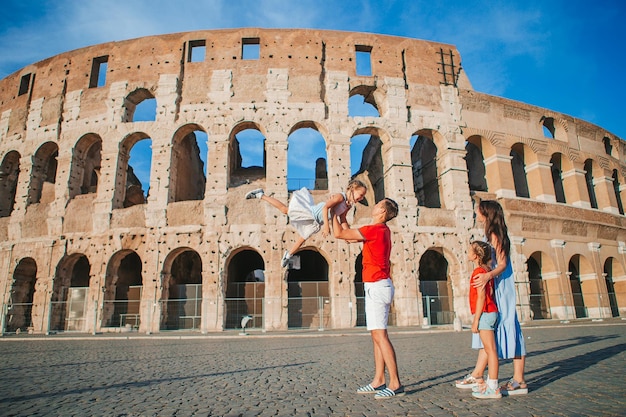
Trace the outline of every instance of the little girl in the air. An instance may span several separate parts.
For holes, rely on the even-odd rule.
[[[484,348],[479,351],[478,361],[485,360],[488,367],[488,377],[486,385],[482,379],[482,375],[474,375],[470,374],[460,381],[455,382],[458,388],[473,388],[473,396],[477,398],[502,398],[498,384],[499,360],[496,348],[495,333],[495,328],[498,317],[498,310],[494,296],[493,282],[489,281],[484,287],[478,288],[472,285],[477,275],[481,273],[485,273],[490,270],[491,256],[491,247],[487,242],[475,241],[470,244],[468,259],[476,265],[470,280],[469,302],[471,312],[474,316],[472,327],[473,336],[479,335],[481,341]],[[472,343],[474,348],[479,343]]]
[[[363,199],[367,191],[367,186],[359,180],[350,180],[345,193],[332,194],[326,202],[315,204],[312,196],[308,189],[304,188],[293,192],[288,207],[280,201],[272,197],[265,195],[263,189],[252,190],[246,194],[245,199],[257,198],[267,202],[289,217],[289,221],[296,229],[300,236],[289,251],[285,252],[281,261],[282,267],[286,267],[293,255],[311,235],[318,232],[323,227],[322,233],[325,238],[330,234],[329,218],[333,212],[338,218],[343,227],[347,227],[346,214],[353,205]]]

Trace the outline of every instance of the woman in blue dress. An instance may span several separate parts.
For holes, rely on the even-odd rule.
[[[474,286],[483,287],[489,280],[494,279],[495,298],[499,313],[498,322],[495,333],[498,356],[502,359],[513,359],[514,376],[500,388],[502,395],[519,395],[528,393],[528,388],[524,378],[524,372],[526,352],[524,339],[518,319],[516,309],[516,293],[514,277],[510,256],[510,241],[502,207],[498,202],[491,200],[482,200],[476,208],[476,222],[484,224],[485,237],[493,248],[494,265],[491,271],[476,276]],[[456,381],[456,386],[460,388],[471,388],[480,392],[486,388],[482,377],[487,365],[487,356],[480,344],[474,348],[480,348],[476,365],[473,371],[462,380]]]

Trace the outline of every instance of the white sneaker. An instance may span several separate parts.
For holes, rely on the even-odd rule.
[[[247,193],[245,196],[246,199],[252,199],[256,198],[259,199],[264,195],[264,193],[263,189],[256,189]]]
[[[290,253],[287,251],[285,251],[281,261],[281,265],[284,269],[287,266],[291,257]]]

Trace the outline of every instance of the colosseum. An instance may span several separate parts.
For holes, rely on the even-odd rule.
[[[57,55],[23,68],[0,81],[0,313],[2,334],[28,332],[32,334],[189,331],[207,333],[235,329],[270,331],[297,329],[345,329],[364,325],[363,290],[360,274],[360,246],[314,234],[283,269],[281,255],[299,237],[285,216],[260,200],[245,200],[245,194],[257,187],[287,203],[291,191],[307,186],[317,202],[343,190],[354,176],[368,183],[367,197],[347,215],[354,228],[368,223],[372,205],[386,195],[400,203],[400,215],[390,223],[393,234],[392,275],[397,289],[390,322],[396,326],[447,326],[457,317],[469,325],[468,284],[472,266],[466,258],[469,241],[483,238],[483,231],[474,219],[476,199],[496,199],[504,207],[511,237],[520,321],[602,319],[626,315],[626,222],[623,204],[626,191],[626,154],[623,140],[600,127],[562,113],[474,91],[454,45],[375,34],[332,31],[243,28],[170,34],[96,45]]]

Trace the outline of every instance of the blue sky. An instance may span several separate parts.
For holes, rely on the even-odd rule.
[[[212,1],[164,0],[4,0],[0,17],[0,79],[27,65],[65,51],[101,43],[159,34],[207,29],[247,27],[280,28],[308,28],[370,32],[444,42],[455,45],[461,54],[463,67],[476,91],[521,101],[585,119],[626,140],[626,81],[623,74],[626,66],[626,0],[527,0],[495,1],[349,0],[216,0]]]

